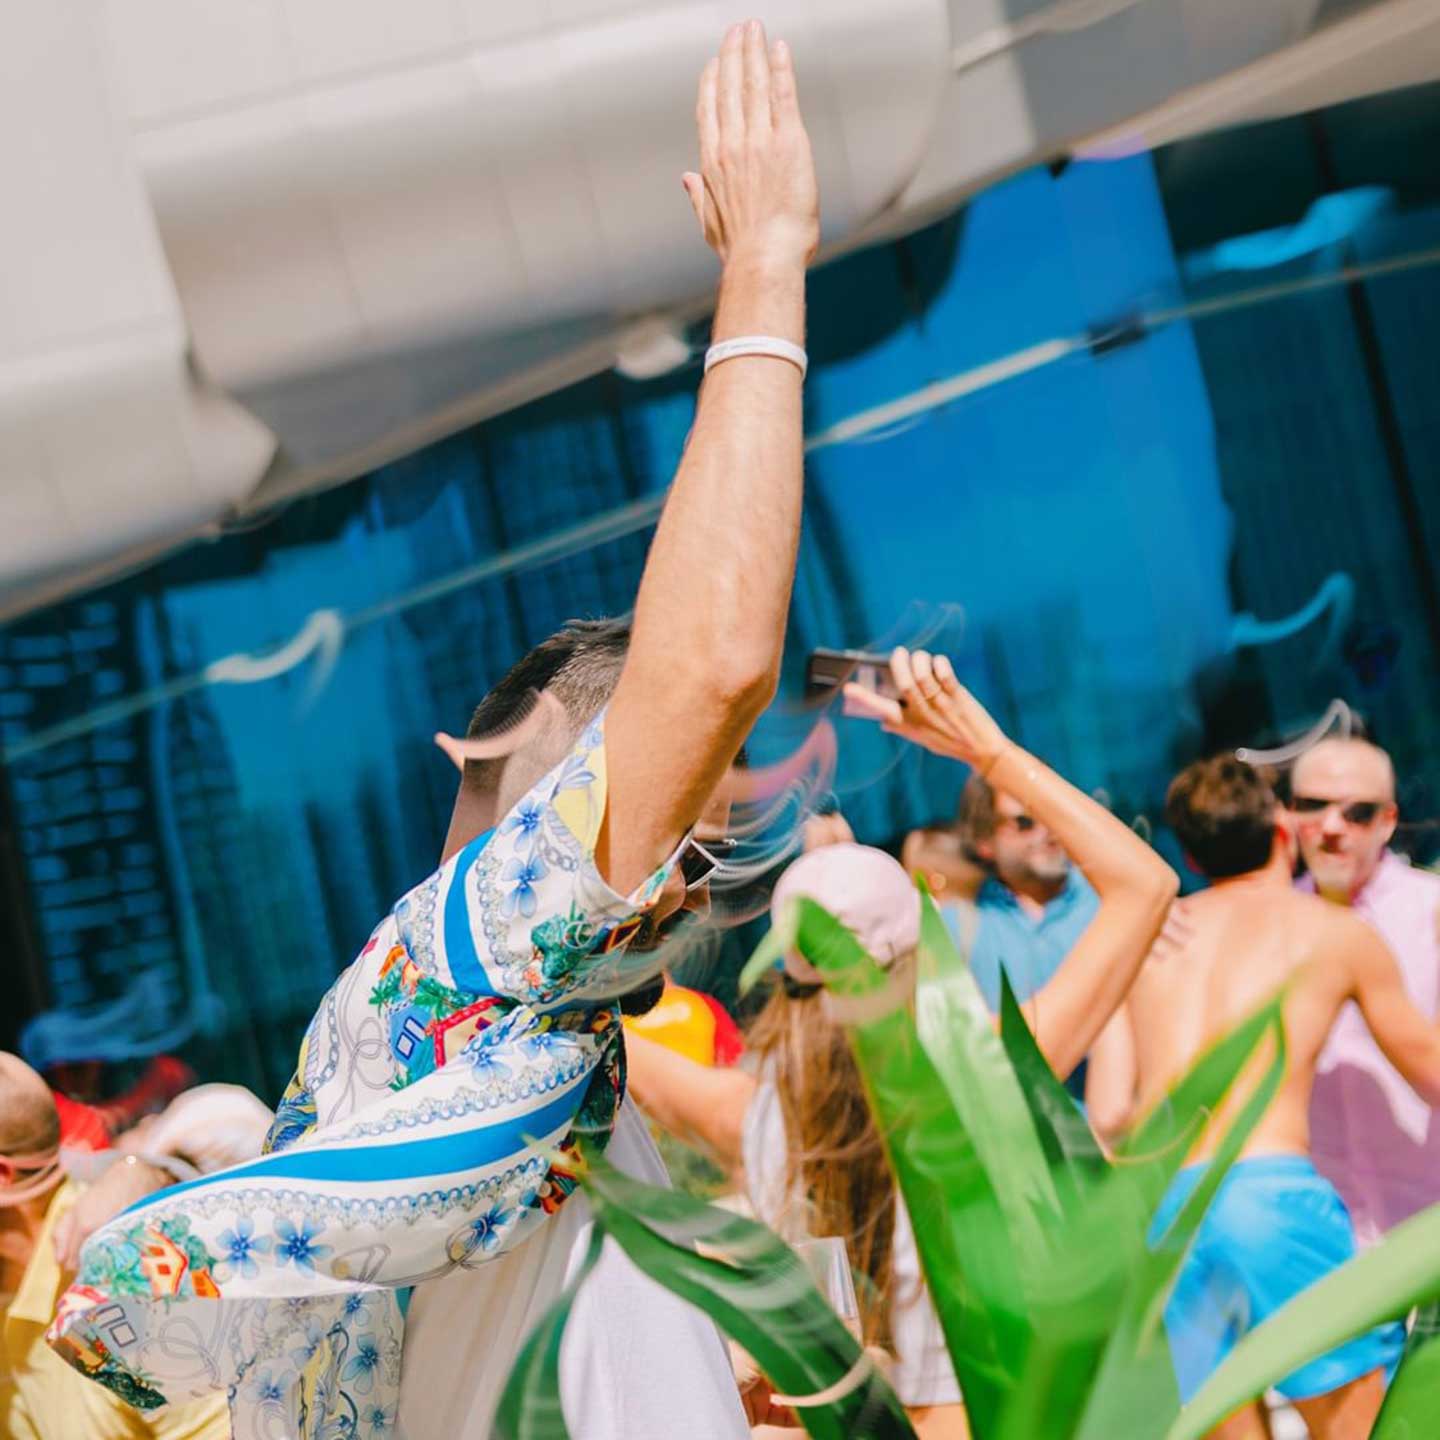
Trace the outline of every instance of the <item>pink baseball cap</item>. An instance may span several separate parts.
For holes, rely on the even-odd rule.
[[[883,851],[851,842],[821,847],[799,858],[783,873],[771,896],[772,925],[791,900],[803,896],[814,900],[852,930],[864,948],[885,969],[918,946],[920,925],[920,893],[901,864]],[[785,970],[800,983],[819,983],[820,973],[793,950],[785,955]]]

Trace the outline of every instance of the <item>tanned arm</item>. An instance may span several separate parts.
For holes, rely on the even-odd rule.
[[[615,889],[626,893],[653,871],[690,827],[721,780],[749,730],[775,693],[796,560],[802,501],[802,411],[800,371],[783,358],[745,357],[719,364],[704,380],[692,430],[652,545],[637,598],[630,651],[609,711],[607,726],[608,806],[597,850],[598,868]],[[702,76],[697,107],[702,172],[684,179],[705,234],[724,264],[712,339],[762,334],[804,344],[804,270],[818,243],[818,199],[810,145],[799,111],[790,51],[782,42],[769,49],[759,21],[733,28]]]
[[[1126,1130],[1134,1117],[1138,1076],[1133,1024],[1127,1003],[1122,1004],[1100,1033],[1088,1056],[1085,1083],[1085,1106],[1088,1119],[1097,1136],[1107,1144],[1113,1144]]]
[[[661,1128],[685,1142],[701,1147],[730,1172],[740,1168],[745,1114],[758,1086],[752,1075],[730,1067],[706,1067],[644,1036],[626,1033],[627,1091]]]
[[[1100,899],[1099,910],[1057,972],[1024,1008],[1038,1045],[1057,1074],[1067,1075],[1084,1057],[1122,1001],[1162,925],[1179,883],[1169,866],[1120,820],[1007,738],[982,706],[959,684],[949,659],[899,649],[892,655],[892,670],[901,698],[895,703],[857,686],[846,686],[847,696],[891,732],[977,768],[994,787],[1011,795],[1048,828],[1089,879]]]

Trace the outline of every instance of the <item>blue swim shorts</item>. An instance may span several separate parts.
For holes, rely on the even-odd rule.
[[[1166,1329],[1182,1398],[1187,1402],[1241,1338],[1293,1298],[1356,1255],[1351,1219],[1337,1191],[1304,1156],[1273,1156],[1239,1160],[1228,1173],[1200,1226],[1165,1312]],[[1393,1370],[1404,1346],[1404,1326],[1394,1321],[1360,1336],[1305,1365],[1275,1386],[1287,1399],[1300,1400],[1330,1392],[1379,1368]],[[1205,1171],[1203,1163],[1178,1173],[1151,1224],[1151,1244],[1166,1231]]]

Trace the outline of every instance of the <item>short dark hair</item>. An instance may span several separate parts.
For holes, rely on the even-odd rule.
[[[547,690],[560,702],[568,721],[563,744],[572,744],[587,723],[606,705],[614,692],[628,652],[632,621],[627,617],[568,621],[561,629],[535,647],[511,667],[474,710],[466,734],[471,739],[501,731],[523,719],[533,702],[533,693]],[[465,762],[465,786],[482,791],[496,787],[509,756]]]
[[[1167,791],[1165,817],[1186,853],[1209,879],[1223,879],[1262,869],[1270,859],[1274,841],[1276,799],[1269,782],[1253,766],[1227,753],[1190,764],[1175,777]]]
[[[961,792],[954,827],[959,837],[962,852],[967,859],[987,869],[991,868],[991,863],[977,851],[978,843],[991,837],[997,828],[998,819],[996,810],[994,789],[980,772],[974,771],[968,778]]]

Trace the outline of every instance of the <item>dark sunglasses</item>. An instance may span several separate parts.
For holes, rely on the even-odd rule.
[[[738,847],[740,841],[733,837],[706,838],[703,842],[692,836],[687,843],[679,861],[687,893],[708,882]]]
[[[1347,803],[1316,796],[1294,796],[1289,807],[1298,815],[1319,815],[1334,806],[1339,806],[1341,818],[1348,824],[1359,827],[1368,827],[1386,807],[1386,802],[1358,801]]]

